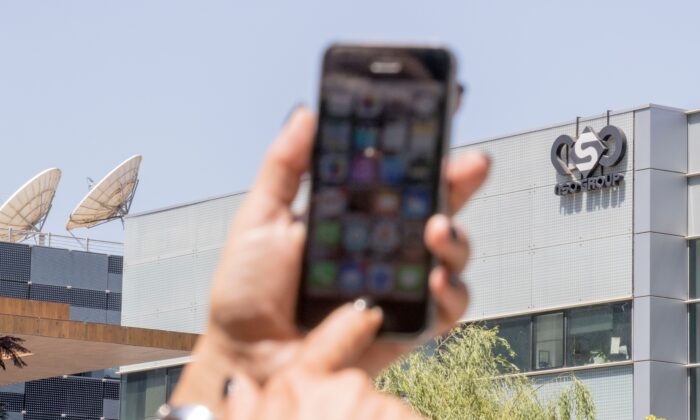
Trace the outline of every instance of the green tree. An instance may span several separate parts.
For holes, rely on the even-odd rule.
[[[453,330],[448,337],[438,342],[433,354],[423,351],[416,352],[385,370],[376,380],[378,389],[402,398],[420,414],[432,419],[481,419],[490,420],[523,419],[568,420],[573,419],[595,419],[595,407],[590,393],[586,386],[573,375],[569,377],[571,384],[554,398],[541,399],[537,393],[537,384],[530,378],[521,374],[518,370],[504,355],[512,357],[514,353],[506,341],[497,335],[497,329],[487,329],[482,326],[468,325]]]
[[[27,366],[26,362],[21,358],[22,354],[30,353],[28,352],[30,351],[21,344],[26,340],[18,337],[8,336],[2,336],[0,339],[0,367],[2,370],[6,370],[5,361],[9,359],[13,362],[14,366],[21,368]]]

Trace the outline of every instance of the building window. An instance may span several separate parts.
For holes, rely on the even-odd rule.
[[[698,382],[700,373],[698,368],[689,369],[689,392],[690,396],[689,400],[690,404],[690,419],[699,419],[698,415],[700,414],[700,388]]]
[[[700,247],[697,240],[689,241],[689,297],[692,299],[700,297],[700,271],[698,270],[700,263]]]
[[[507,319],[487,323],[487,328],[499,327],[498,335],[507,341],[515,355],[512,358],[509,353],[503,348],[497,348],[496,353],[515,365],[520,371],[529,371],[531,366],[531,330],[530,332],[531,321],[531,317],[523,317],[519,318]]]
[[[700,317],[700,304],[692,304],[688,306],[689,314],[689,363],[698,363],[700,356],[700,335],[698,332]]]
[[[533,356],[535,369],[548,369],[562,367],[564,363],[564,313],[553,313],[533,317],[534,352]]]
[[[572,309],[567,312],[567,366],[575,366],[629,360],[631,353],[631,306],[629,302],[615,304]]]
[[[121,398],[120,405],[121,403],[120,417],[128,419],[144,419],[148,420],[155,419],[155,414],[158,408],[166,402],[166,369],[156,369],[148,371],[130,373],[122,375]]]

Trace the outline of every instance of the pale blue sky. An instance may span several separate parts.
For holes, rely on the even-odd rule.
[[[700,1],[459,1],[455,0],[409,1],[190,1],[0,0],[0,198],[5,199],[21,184],[41,170],[54,166],[63,169],[63,177],[45,230],[63,233],[67,215],[87,191],[85,176],[98,179],[118,163],[134,153],[143,153],[141,183],[131,211],[142,211],[248,188],[265,150],[291,107],[298,102],[314,103],[320,53],[333,40],[410,41],[440,41],[452,47],[460,60],[459,77],[470,86],[467,101],[455,121],[455,145],[488,137],[649,102],[688,108],[700,107],[700,52]],[[122,240],[121,225],[117,223],[84,232],[95,238]]]

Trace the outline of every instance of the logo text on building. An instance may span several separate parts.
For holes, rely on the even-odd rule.
[[[624,174],[620,172],[591,176],[598,167],[608,168],[618,164],[625,155],[627,141],[624,132],[615,126],[609,125],[598,132],[587,126],[576,140],[567,135],[561,135],[554,142],[551,149],[551,161],[559,174],[578,178],[571,181],[560,183],[555,186],[555,194],[563,195],[617,186],[624,180]]]

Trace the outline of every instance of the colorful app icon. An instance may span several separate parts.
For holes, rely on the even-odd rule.
[[[430,213],[430,198],[426,190],[418,189],[414,189],[412,190],[407,190],[404,194],[402,204],[403,215],[408,218],[426,218]]]
[[[349,150],[350,144],[351,124],[346,121],[327,121],[322,125],[321,132],[321,146],[324,151],[344,152]]]
[[[429,120],[418,120],[413,124],[411,132],[411,138],[410,151],[413,156],[434,156],[436,149],[437,124],[435,120],[431,119]]]
[[[351,181],[358,184],[365,184],[374,182],[377,177],[377,163],[376,159],[363,157],[364,156],[359,156],[353,159],[351,173]]]
[[[323,218],[335,217],[341,214],[345,211],[347,204],[347,199],[345,191],[340,188],[327,187],[325,188],[321,188],[315,195],[315,203],[314,210],[316,216]]]
[[[365,250],[367,246],[369,238],[369,225],[366,219],[357,217],[347,220],[344,226],[343,233],[343,245],[346,250],[352,252],[357,252]]]
[[[315,244],[325,248],[335,248],[339,244],[341,237],[341,225],[339,222],[329,221],[323,221],[317,223],[314,229],[315,235]]]
[[[396,249],[400,242],[400,235],[398,227],[398,222],[393,220],[382,220],[377,222],[373,228],[370,240],[371,247],[374,251],[382,253],[390,252]]]
[[[415,157],[409,161],[405,171],[406,178],[410,181],[415,181],[420,182],[429,180],[433,169],[430,160],[425,157]]]
[[[320,165],[320,177],[323,182],[335,184],[344,182],[346,180],[348,173],[348,160],[344,155],[336,154],[326,154],[321,157],[319,167]]]
[[[338,117],[345,117],[350,116],[353,108],[353,95],[349,92],[335,89],[337,90],[330,90],[326,97],[326,109],[330,115]]]
[[[403,181],[404,175],[404,160],[398,156],[386,156],[381,160],[380,167],[380,177],[382,182],[389,184],[399,184]]]
[[[356,150],[363,151],[369,148],[377,148],[378,132],[377,127],[371,126],[359,126],[355,128],[353,135],[353,146]]]
[[[391,264],[383,263],[370,264],[368,271],[368,286],[371,292],[378,294],[385,294],[392,291],[394,284],[394,269]]]
[[[405,151],[407,140],[407,125],[405,121],[394,121],[386,124],[382,134],[382,142],[381,147],[384,152],[391,153],[397,153]]]
[[[384,216],[394,216],[398,215],[400,206],[400,195],[397,191],[389,190],[381,190],[375,194],[374,198],[373,213]]]
[[[381,113],[382,109],[381,101],[379,97],[373,94],[366,94],[359,98],[356,104],[356,115],[361,118],[373,118],[377,117]]]
[[[325,289],[331,289],[334,285],[337,272],[337,268],[335,263],[330,261],[319,261],[312,263],[308,279],[309,284],[313,287]]]
[[[403,258],[412,261],[421,261],[425,258],[426,252],[426,248],[424,242],[424,236],[425,222],[419,220],[403,221],[401,228],[401,254]]]
[[[398,269],[398,289],[405,292],[413,292],[422,291],[425,283],[425,269],[419,265],[401,265]]]
[[[364,288],[364,275],[359,265],[355,263],[347,263],[342,265],[341,265],[338,284],[340,291],[346,294],[357,294],[362,292]]]
[[[418,91],[414,96],[412,102],[415,113],[421,116],[429,116],[433,114],[436,110],[437,106],[437,97],[434,93],[422,91]]]

